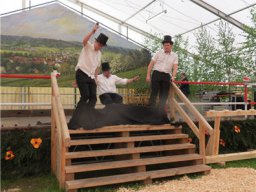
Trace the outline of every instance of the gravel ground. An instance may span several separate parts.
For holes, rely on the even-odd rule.
[[[138,190],[122,188],[119,189],[118,192],[256,192],[256,169],[248,168],[227,168],[225,169],[212,169],[210,174],[199,177],[195,179],[191,179],[186,176],[182,177],[181,179],[168,181],[163,183],[159,183],[151,185],[146,186]]]

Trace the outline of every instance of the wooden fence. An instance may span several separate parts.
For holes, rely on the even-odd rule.
[[[26,110],[43,109],[51,109],[51,87],[0,87],[1,99],[1,110],[13,110],[22,109]],[[78,88],[68,87],[60,87],[59,90],[60,94],[64,96],[60,98],[65,109],[74,109],[74,108],[79,100],[80,94]],[[138,104],[143,105],[148,103],[149,93],[142,94],[138,93],[133,89],[123,88],[118,88],[118,93],[123,96],[124,103],[129,104],[133,103],[134,104]],[[102,106],[98,97],[96,107],[101,108]]]

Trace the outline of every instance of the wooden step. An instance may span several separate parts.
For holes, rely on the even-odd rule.
[[[124,125],[112,126],[108,126],[91,130],[82,129],[76,130],[69,130],[70,134],[75,134],[92,133],[99,133],[116,132],[139,131],[156,130],[174,130],[178,128],[173,126],[172,126],[169,124],[166,124],[162,125]]]
[[[83,139],[71,140],[70,143],[71,146],[80,145],[88,145],[95,144],[114,143],[121,143],[128,142],[145,141],[160,140],[179,139],[183,139],[188,138],[188,135],[184,134],[169,134],[165,135],[157,135],[141,136],[123,137],[113,137],[109,138],[91,139]]]
[[[113,149],[103,150],[83,151],[75,152],[67,152],[66,155],[66,159],[84,158],[89,157],[108,156],[118,155],[133,154],[151,152],[164,151],[177,150],[186,149],[190,149],[195,148],[195,145],[194,144],[186,143],[184,144],[174,144],[168,145],[148,146],[144,147],[126,148]]]
[[[184,167],[174,168],[159,170],[145,172],[133,173],[119,175],[111,176],[98,177],[96,178],[82,179],[70,181],[66,181],[66,188],[67,190],[83,188],[99,186],[106,185],[122,183],[129,182],[139,181],[143,180],[148,179],[148,178],[153,179],[172,176],[178,175],[182,175],[186,174],[210,171],[210,167],[206,165],[194,165],[192,166],[188,166]]]
[[[198,160],[202,159],[202,156],[197,154],[188,154],[184,155],[166,156],[160,157],[146,158],[129,160],[115,161],[100,163],[86,164],[74,165],[66,166],[65,170],[67,174],[68,173],[74,173],[90,171],[102,170],[111,169],[122,168],[139,166],[146,165],[152,165],[156,164],[169,163],[187,161]]]

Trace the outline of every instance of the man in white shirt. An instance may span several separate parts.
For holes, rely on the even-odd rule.
[[[98,76],[97,81],[98,79],[98,84],[97,89],[101,103],[105,105],[111,104],[114,103],[122,103],[123,101],[123,99],[121,95],[117,94],[116,84],[123,85],[125,85],[133,82],[139,80],[139,76],[129,79],[125,78],[121,78],[115,75],[111,74],[110,69],[109,63],[108,62],[104,62],[103,64],[102,62],[102,71],[103,73],[99,75]]]
[[[89,40],[98,29],[99,27],[98,23],[96,23],[91,32],[90,32],[84,37],[83,42],[83,48],[80,54],[78,62],[76,68],[75,67],[76,73],[76,80],[80,93],[81,96],[78,105],[79,107],[79,103],[83,102],[83,104],[87,104],[89,108],[94,108],[96,104],[97,99],[96,94],[96,88],[97,76],[98,74],[101,61],[101,52],[100,50],[106,45],[108,38],[107,36],[102,33],[96,38],[93,44],[90,43]]]
[[[166,100],[167,100],[171,81],[174,81],[177,73],[178,65],[178,57],[176,53],[172,52],[172,48],[173,44],[172,37],[168,35],[164,35],[164,39],[162,42],[163,46],[163,50],[158,51],[154,56],[148,66],[147,74],[146,79],[147,82],[151,82],[151,93],[149,101],[149,105],[154,106],[156,105],[156,99],[159,93],[159,107],[160,111],[165,109]],[[151,71],[153,70],[152,77],[151,75]]]

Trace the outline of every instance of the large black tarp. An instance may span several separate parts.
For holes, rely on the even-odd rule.
[[[99,128],[105,126],[116,125],[139,124],[164,124],[169,123],[166,113],[161,112],[155,107],[139,106],[120,104],[111,104],[102,109],[96,109],[88,107],[87,104],[80,102],[73,115],[68,125],[69,129],[79,129],[77,128],[92,129]]]

